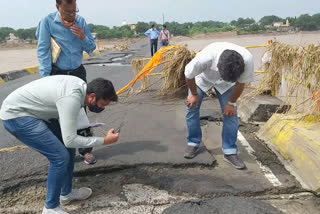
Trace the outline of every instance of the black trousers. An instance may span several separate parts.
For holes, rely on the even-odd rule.
[[[83,65],[82,64],[79,68],[72,70],[62,70],[57,67],[58,66],[52,65],[52,71],[50,75],[70,75],[78,77],[84,81],[87,82],[86,75],[86,71]],[[91,130],[88,128],[89,129],[79,130],[77,134],[87,137],[92,136]],[[84,155],[91,152],[93,148],[79,148],[78,150],[81,155]]]
[[[158,39],[152,39],[150,40],[151,50],[151,56],[153,56],[157,51]]]

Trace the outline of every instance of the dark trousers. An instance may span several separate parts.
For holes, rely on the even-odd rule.
[[[151,56],[153,56],[157,51],[158,39],[152,39],[150,40],[151,50]]]
[[[168,46],[168,40],[162,40],[161,42],[162,46]]]
[[[58,66],[52,65],[52,71],[50,75],[70,75],[78,77],[84,81],[87,82],[86,75],[86,71],[83,65],[82,64],[79,68],[72,70],[62,70],[57,67]],[[86,137],[88,136],[92,136],[91,131],[90,129],[86,129],[84,130],[80,130],[79,129],[78,134]],[[81,155],[85,155],[86,153],[90,153],[92,150],[92,148],[79,148],[78,150]]]

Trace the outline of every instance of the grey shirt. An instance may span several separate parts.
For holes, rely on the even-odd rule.
[[[76,77],[64,75],[58,75],[56,76],[50,76],[36,80],[17,89],[8,96],[3,102],[0,111],[0,119],[4,120],[8,120],[20,117],[33,117],[47,121],[50,119],[59,119],[60,123],[63,140],[66,147],[71,148],[81,148],[98,146],[104,144],[104,138],[100,137],[84,137],[77,135],[77,123],[80,110],[84,105],[87,86],[85,82]]]

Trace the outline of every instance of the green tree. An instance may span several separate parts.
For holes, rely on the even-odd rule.
[[[308,14],[302,14],[296,21],[296,27],[297,27],[301,30],[310,31],[317,30],[318,28],[318,23],[316,23],[316,21],[317,15],[315,18],[311,16]]]
[[[32,40],[35,39],[36,28],[31,28],[27,29],[19,29],[14,32],[15,35],[19,38],[23,40],[32,39]]]
[[[284,22],[285,20],[277,16],[273,15],[269,16],[264,16],[264,17],[260,19],[259,24],[260,22],[260,25],[264,26],[268,25],[272,25],[273,22]]]
[[[178,22],[168,22],[166,23],[165,23],[167,27],[167,29],[172,33],[170,34],[176,35],[180,35],[184,36],[189,35],[189,30],[188,26],[190,25],[179,24]]]
[[[252,24],[254,25],[250,25],[247,30],[249,33],[257,33],[261,32],[265,30],[264,26],[257,24]]]
[[[251,18],[238,18],[238,20],[234,20],[229,23],[233,26],[235,26],[239,28],[244,28],[249,26],[250,25],[255,23],[255,20]]]
[[[287,17],[286,20],[288,20],[290,24],[290,26],[296,26],[296,19],[297,21],[296,17]]]
[[[142,22],[138,22],[136,25],[136,30],[137,34],[144,34],[150,27],[148,23]]]
[[[8,37],[10,33],[14,33],[15,31],[14,29],[6,27],[1,27],[0,30],[0,43],[4,42],[6,37]]]
[[[95,25],[90,23],[89,25],[88,23],[88,27],[91,33],[94,32],[95,26]]]
[[[99,39],[104,39],[111,38],[111,35],[110,28],[106,26],[98,25],[94,25],[93,28],[93,32],[97,34],[96,37]]]
[[[237,20],[232,20],[230,23],[230,25],[235,26],[237,25]]]

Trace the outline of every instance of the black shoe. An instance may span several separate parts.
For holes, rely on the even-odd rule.
[[[189,145],[186,149],[184,156],[184,158],[189,159],[190,159],[194,158],[197,154],[199,150],[199,147],[190,146]]]
[[[87,165],[92,165],[96,163],[97,161],[95,157],[92,153],[86,153],[84,156],[80,155],[81,156],[84,158],[84,163],[89,164]]]
[[[224,161],[225,161],[231,164],[234,168],[239,169],[244,169],[246,166],[242,160],[241,160],[237,154],[233,154],[235,155],[224,155]]]

